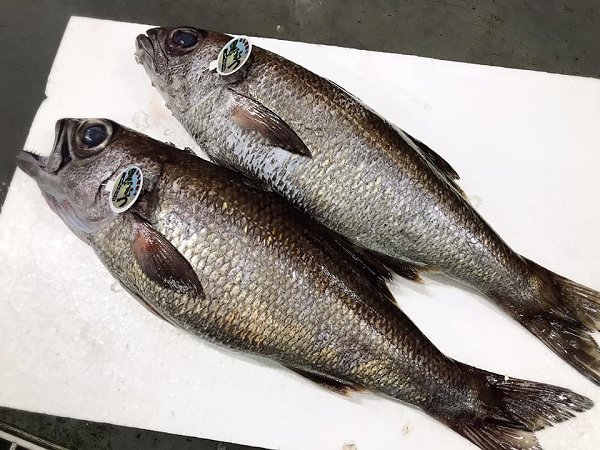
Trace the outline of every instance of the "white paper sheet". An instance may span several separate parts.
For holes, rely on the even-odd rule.
[[[120,289],[89,248],[77,240],[45,204],[34,182],[17,170],[0,217],[0,405],[72,417],[289,450],[333,450],[353,443],[358,450],[475,448],[463,438],[413,408],[372,395],[359,394],[347,399],[317,387],[284,369],[210,346],[156,318]],[[342,85],[385,116],[439,152],[461,175],[461,184],[481,213],[516,250],[554,271],[600,290],[600,214],[597,175],[600,171],[598,124],[600,120],[600,80],[448,62],[423,58],[255,38],[254,43],[281,54]],[[62,117],[107,117],[178,146],[197,148],[166,108],[133,56],[135,36],[148,26],[72,17],[49,76],[45,99],[32,125],[25,148],[48,154],[53,141],[54,121]],[[600,403],[600,389],[578,374],[531,335],[477,294],[434,280],[420,286],[396,279],[393,292],[402,308],[435,344],[453,358],[493,371],[568,387]],[[545,450],[597,449],[600,441],[600,406],[572,420],[537,434]]]

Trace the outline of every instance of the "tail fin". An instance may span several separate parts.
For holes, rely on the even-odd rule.
[[[600,348],[591,333],[600,330],[600,293],[572,281],[548,270],[528,260],[534,271],[535,275],[545,282],[545,287],[549,289],[548,298],[543,298],[547,309],[544,313],[519,319],[523,325],[562,358],[579,370],[582,374],[595,383],[600,385]]]
[[[590,399],[563,388],[546,384],[511,378],[469,367],[475,376],[485,379],[482,400],[489,412],[482,414],[478,414],[475,420],[444,421],[454,430],[484,450],[542,450],[533,432],[573,418],[576,412],[584,412],[594,405]]]

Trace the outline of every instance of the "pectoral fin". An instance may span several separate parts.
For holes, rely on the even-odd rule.
[[[132,225],[131,248],[135,260],[149,279],[165,287],[176,291],[182,294],[204,297],[204,292],[197,275],[190,264],[180,252],[160,233],[150,224],[138,216],[132,213],[133,220]]]
[[[260,103],[250,98],[236,92],[230,89],[234,99],[234,105],[232,109],[230,119],[241,128],[245,130],[252,130],[258,133],[266,139],[272,145],[302,156],[310,157],[311,153],[303,141],[287,123],[272,111]]]

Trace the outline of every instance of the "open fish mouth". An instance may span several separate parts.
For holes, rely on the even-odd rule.
[[[55,126],[55,141],[53,147],[53,154],[57,154],[61,156],[57,159],[58,166],[51,171],[56,173],[72,160],[70,152],[68,131],[70,127],[72,128],[77,125],[73,119],[59,119]]]
[[[47,171],[48,158],[25,150],[18,152],[17,159],[17,166],[28,175],[37,181],[43,196],[50,208],[64,220],[72,219],[69,222],[73,222],[81,227],[82,223],[78,220],[70,203],[64,198],[60,198],[53,190],[47,187],[52,186],[56,177]]]
[[[17,155],[17,166],[24,172],[32,178],[36,178],[38,175],[40,170],[45,170],[47,163],[48,158],[28,151],[22,150]]]
[[[51,156],[47,157],[29,151],[23,150],[17,154],[17,166],[28,175],[37,180],[38,180],[42,172],[48,174],[54,174],[66,165],[71,159],[69,147],[68,131],[70,119],[61,119],[56,122],[55,129],[55,138],[52,151]]]

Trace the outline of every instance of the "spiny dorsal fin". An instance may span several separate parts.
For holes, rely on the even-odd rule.
[[[204,292],[197,275],[187,260],[170,242],[149,223],[135,214],[131,212],[132,224],[131,249],[135,260],[149,279],[165,287],[176,291],[182,294],[204,297]]]
[[[189,147],[186,146],[181,149],[182,152],[196,156],[197,156],[195,152]]]
[[[457,183],[456,181],[460,179],[459,175],[447,161],[446,161],[438,154],[429,147],[417,139],[413,137],[406,132],[396,127],[395,127],[402,138],[410,145],[414,148],[445,177],[449,184],[453,186],[465,201],[469,202],[468,196]]]
[[[410,145],[422,154],[447,180],[462,196],[468,203],[469,200],[466,194],[455,181],[460,179],[458,174],[447,161],[429,147],[419,140],[413,137],[405,131],[388,122],[389,125]],[[329,83],[353,99],[375,115],[379,116],[376,112],[366,105],[357,97],[336,83],[328,79],[327,80]]]
[[[272,145],[302,156],[310,157],[311,153],[303,141],[287,123],[271,110],[255,100],[229,89],[233,96],[234,102],[230,119],[241,128],[247,130],[252,130],[258,133],[270,142]]]
[[[410,139],[417,145],[424,155],[435,167],[447,177],[451,180],[459,180],[460,178],[458,174],[447,161],[446,161],[438,154],[429,147],[419,140],[410,135],[406,132],[402,130],[405,135]]]
[[[469,201],[467,195],[455,181],[460,179],[458,174],[447,161],[429,147],[419,140],[413,137],[405,131],[389,123],[400,135],[400,136],[414,148],[415,147],[432,165],[436,167],[439,172],[445,176],[448,181],[463,197],[467,201]],[[357,97],[336,83],[327,79],[328,82],[363,106],[377,116],[379,115],[366,105]]]

